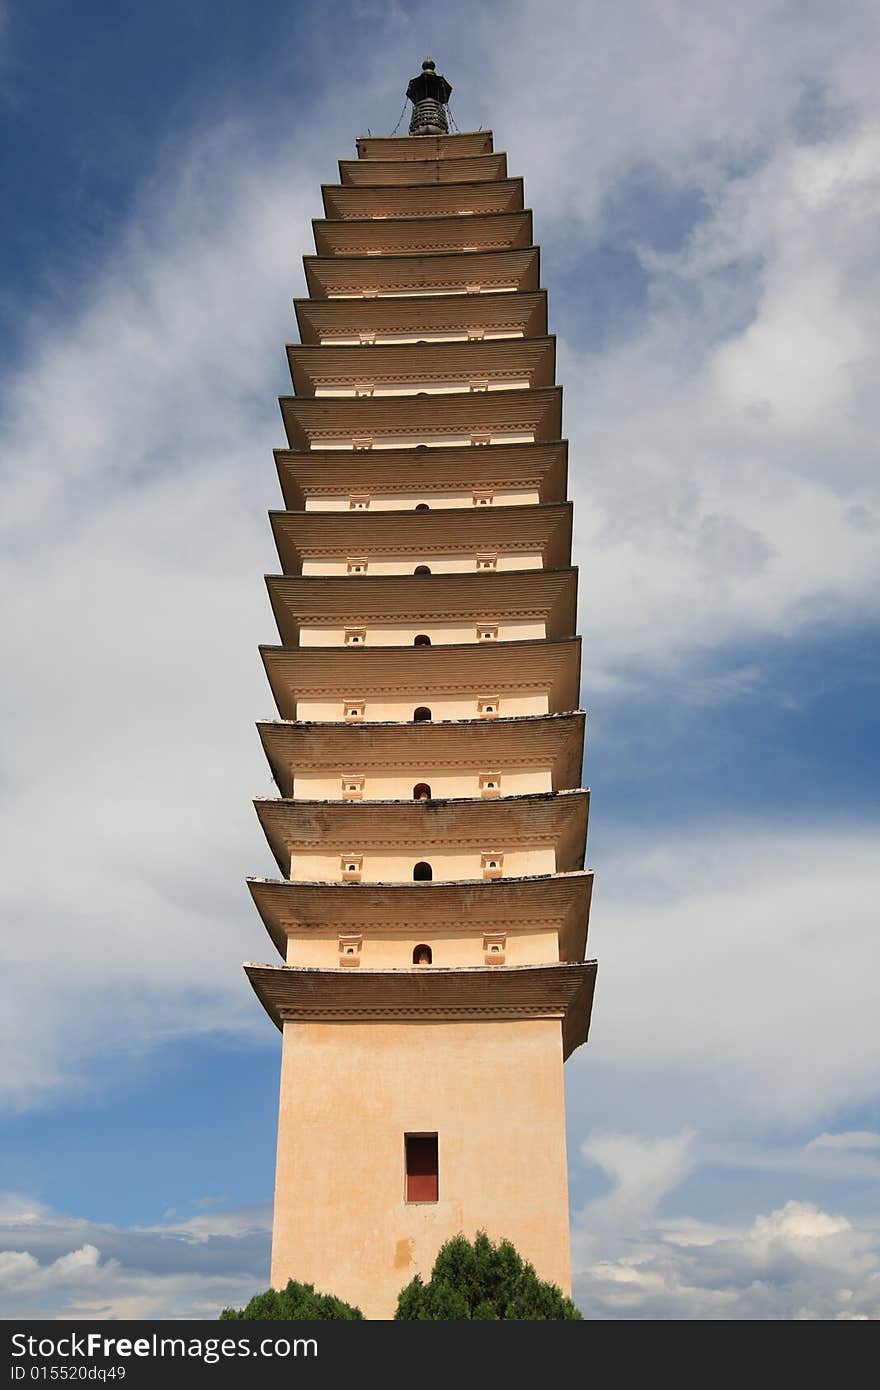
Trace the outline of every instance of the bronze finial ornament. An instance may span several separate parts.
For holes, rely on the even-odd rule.
[[[448,133],[449,128],[446,107],[453,88],[442,75],[436,73],[434,60],[428,55],[423,61],[421,73],[409,81],[406,94],[413,106],[409,129],[409,135],[435,135]]]

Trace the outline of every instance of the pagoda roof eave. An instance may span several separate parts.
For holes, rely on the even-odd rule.
[[[244,969],[259,1000],[280,1030],[285,1022],[343,1021],[379,1019],[432,1020],[558,1018],[562,1025],[562,1043],[564,1059],[587,1039],[597,967],[597,961],[546,965],[498,966],[448,968],[425,966],[383,971],[334,969],[246,963]]]
[[[500,180],[472,180],[468,182],[433,184],[427,187],[412,184],[360,185],[325,183],[321,185],[322,201],[326,219],[354,220],[359,216],[369,216],[365,209],[379,207],[392,209],[391,213],[383,213],[382,217],[423,215],[438,216],[458,216],[487,211],[521,211],[524,207],[524,181],[520,175]],[[461,205],[466,202],[475,205],[465,211]]]
[[[254,798],[256,814],[279,868],[286,875],[292,853],[318,849],[340,854],[386,847],[408,847],[423,857],[434,849],[457,847],[486,850],[550,843],[555,847],[557,871],[583,869],[590,798],[589,788],[563,791],[531,793],[486,800],[475,798],[436,798],[429,801],[397,800],[358,802],[272,798]]]
[[[547,336],[547,290],[538,288],[533,290],[491,291],[479,296],[432,294],[415,297],[314,299],[297,297],[293,302],[303,344],[317,344],[322,333],[355,336],[362,332],[409,331],[421,336],[438,332],[461,332],[475,326],[489,332],[509,329],[526,337]]]
[[[467,284],[478,284],[489,289],[536,290],[540,282],[540,247],[533,246],[515,248],[465,251],[407,252],[372,255],[303,255],[303,263],[309,295],[318,298],[338,295],[360,297],[365,289],[376,290],[377,296],[390,297],[393,293],[421,295],[447,288],[451,293],[465,294]]]
[[[527,620],[544,621],[547,638],[574,635],[577,605],[577,567],[554,569],[508,569],[485,572],[439,573],[407,577],[403,584],[399,575],[268,575],[264,577],[282,643],[297,646],[303,625],[319,627],[380,623],[429,625],[433,622]]]
[[[549,387],[555,384],[556,335],[544,335],[539,337],[466,341],[364,345],[336,345],[286,344],[286,354],[294,388],[298,396],[313,396],[316,390],[337,386],[351,387],[360,380],[381,385],[397,385],[402,379],[428,383],[433,380],[445,385],[454,380],[466,381],[473,378],[484,378],[489,381],[517,381],[525,375],[531,387]]]
[[[566,501],[568,440],[561,440],[500,443],[480,448],[468,444],[431,447],[429,473],[420,479],[420,489],[427,496],[450,491],[469,492],[476,488],[529,487],[545,502]],[[377,497],[396,491],[412,494],[413,464],[425,453],[411,447],[376,451],[275,449],[274,454],[285,505],[292,510],[304,510],[306,497],[320,497],[366,491]],[[317,509],[309,509],[311,515],[317,514]]]
[[[515,211],[494,211],[476,212],[465,217],[447,214],[431,216],[405,214],[380,218],[312,219],[312,226],[316,252],[319,257],[373,255],[381,256],[455,254],[467,251],[508,250],[529,247],[533,244],[532,209],[523,208]]]
[[[359,159],[367,161],[378,159],[414,159],[423,160],[429,151],[436,159],[465,150],[476,155],[493,153],[493,132],[489,130],[479,130],[432,135],[360,136],[355,141]]]
[[[269,518],[283,571],[287,576],[301,573],[303,561],[325,559],[333,555],[368,555],[370,560],[391,556],[411,559],[440,554],[456,555],[495,549],[509,555],[519,552],[542,555],[547,569],[568,568],[571,557],[572,502],[499,506],[466,509],[447,508],[407,513],[406,533],[402,534],[400,511],[269,511]]]
[[[280,956],[286,959],[288,936],[314,932],[362,931],[383,934],[421,929],[460,929],[463,921],[475,932],[546,924],[558,931],[562,961],[582,960],[586,949],[594,871],[585,869],[556,874],[533,875],[517,879],[437,881],[428,884],[407,882],[354,883],[304,882],[251,877],[246,882],[262,921]]]
[[[324,441],[364,438],[439,440],[463,435],[531,432],[533,439],[519,442],[548,442],[560,439],[562,418],[562,386],[504,389],[479,392],[440,392],[425,396],[321,397],[281,396],[279,402],[289,446],[309,448]],[[354,448],[340,447],[339,453],[355,454]],[[366,451],[374,456],[384,451],[381,447]]]
[[[425,184],[479,180],[499,180],[508,178],[506,151],[486,151],[478,154],[464,155],[455,154],[438,156],[426,145],[424,157],[412,159],[338,159],[338,165],[341,184],[357,186],[369,186],[391,183]],[[427,140],[435,137],[416,137]]]
[[[417,751],[413,748],[411,728],[406,723],[387,721],[369,723],[274,721],[260,721],[257,725],[260,740],[282,797],[293,796],[293,766],[299,772],[356,769],[360,772],[385,771],[388,766],[422,768],[483,770],[489,766],[525,768],[551,766],[554,790],[568,789],[580,784],[586,716],[584,710],[557,714],[504,717],[489,721],[477,719],[440,721],[420,725]]]
[[[523,693],[546,693],[552,713],[576,710],[579,702],[581,638],[577,635],[561,639],[530,639],[493,644],[470,643],[423,646],[363,647],[285,647],[261,645],[259,650],[281,717],[295,717],[297,700],[371,698],[399,695],[414,698],[430,688],[439,698],[446,694],[495,694],[501,697]]]

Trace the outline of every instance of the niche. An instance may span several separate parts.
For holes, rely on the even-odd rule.
[[[502,877],[504,857],[502,853],[493,852],[481,854],[481,861],[482,875],[484,879],[498,879]]]
[[[341,858],[341,870],[343,882],[361,882],[363,862],[363,855],[352,854]]]

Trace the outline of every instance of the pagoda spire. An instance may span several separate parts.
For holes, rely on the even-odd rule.
[[[446,107],[453,88],[442,75],[436,73],[434,60],[429,55],[423,60],[421,73],[410,80],[405,96],[412,102],[412,113],[409,128],[409,135],[438,135],[447,134],[449,129]]]

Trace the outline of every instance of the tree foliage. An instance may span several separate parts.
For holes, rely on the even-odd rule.
[[[279,1291],[271,1288],[253,1297],[243,1310],[227,1308],[220,1313],[220,1320],[270,1320],[303,1321],[334,1319],[363,1320],[363,1315],[360,1310],[331,1295],[316,1292],[314,1286],[289,1280],[285,1288]]]
[[[556,1285],[539,1279],[532,1265],[525,1262],[510,1241],[491,1242],[485,1232],[479,1232],[472,1244],[462,1234],[446,1242],[439,1251],[430,1280],[426,1283],[418,1275],[400,1292],[395,1320],[583,1320],[582,1315]]]

